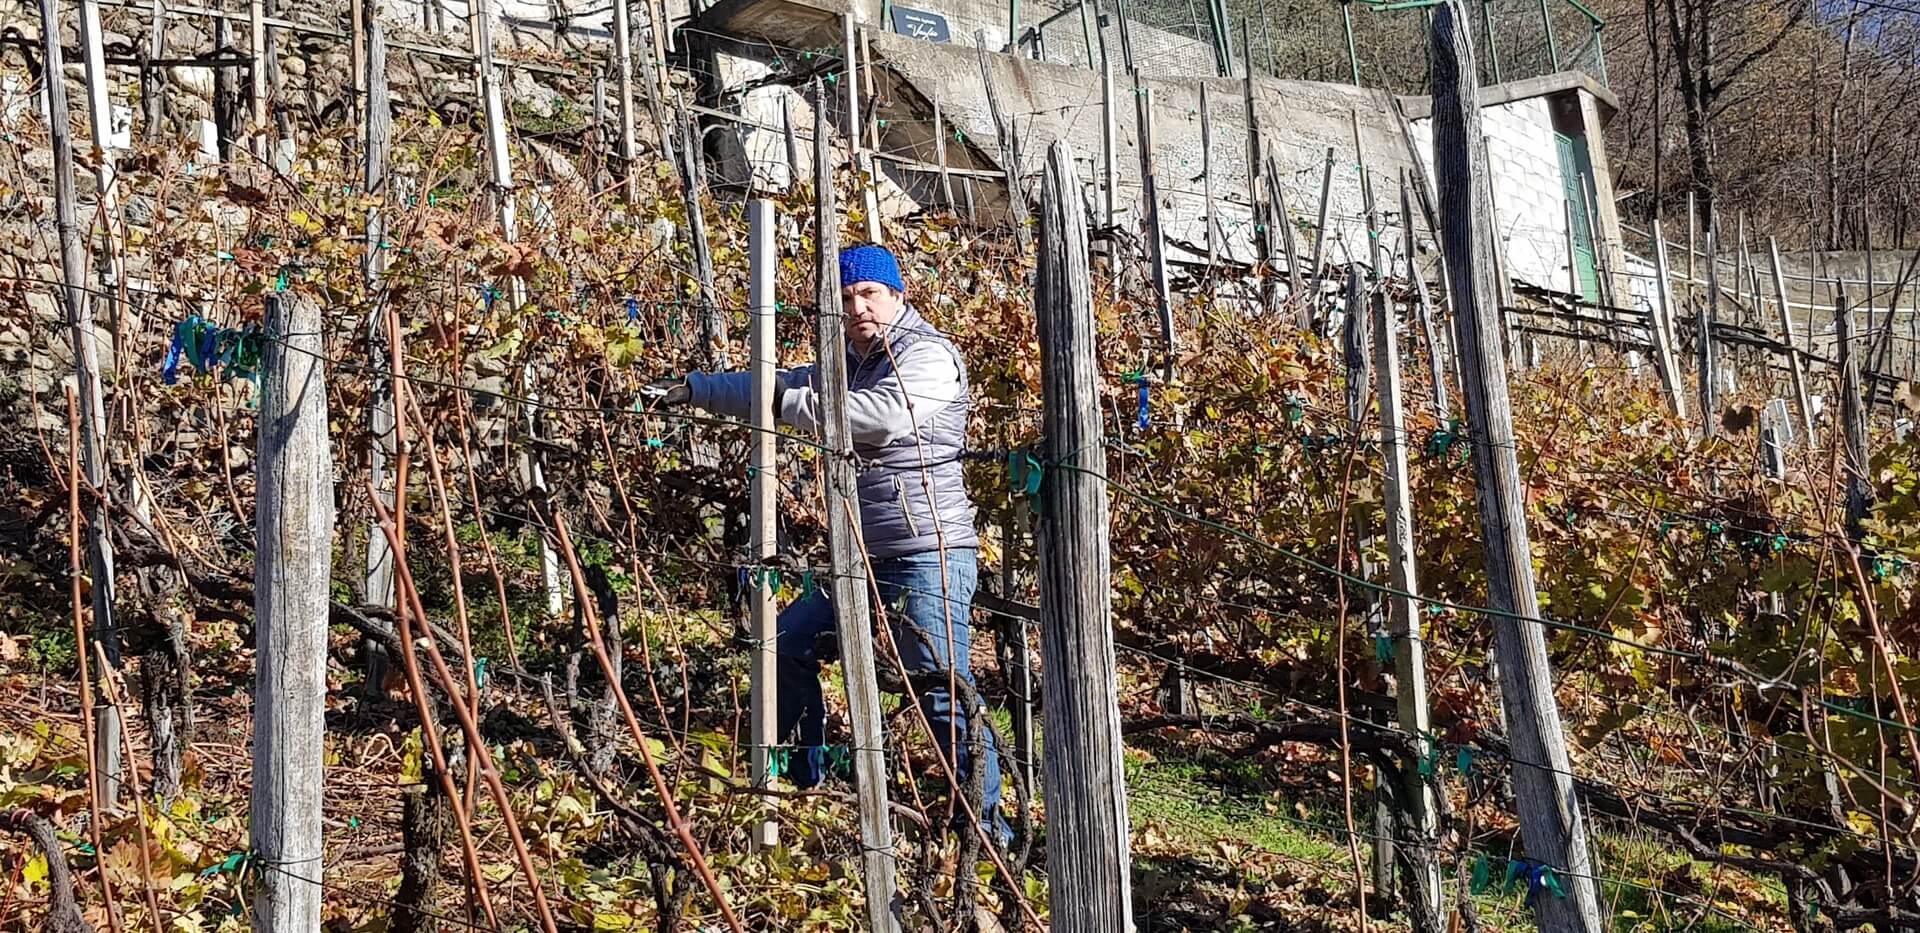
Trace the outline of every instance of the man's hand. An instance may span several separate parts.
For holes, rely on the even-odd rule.
[[[691,402],[690,389],[683,378],[671,378],[653,381],[642,389],[643,397],[653,400],[653,408],[671,408],[685,405]]]

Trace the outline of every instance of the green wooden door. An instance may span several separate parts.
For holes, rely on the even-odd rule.
[[[1573,235],[1573,255],[1578,273],[1581,297],[1589,301],[1599,301],[1599,285],[1592,232],[1594,227],[1588,216],[1591,204],[1588,181],[1591,171],[1584,143],[1566,135],[1555,133],[1564,190],[1564,197],[1572,207]],[[1567,287],[1568,282],[1554,282],[1555,289]]]

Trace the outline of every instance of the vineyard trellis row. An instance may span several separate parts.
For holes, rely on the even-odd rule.
[[[1219,392],[1220,402],[1194,402],[1181,393],[1211,388],[1198,381],[1229,370],[1207,369],[1199,351],[1177,354],[1172,323],[1176,302],[1199,307],[1180,344],[1206,348],[1230,341],[1239,322],[1210,326],[1208,316],[1244,304],[1228,276],[1211,272],[1203,279],[1212,294],[1176,299],[1162,270],[1133,292],[1111,279],[1095,280],[1090,269],[1080,184],[1074,179],[1070,152],[1050,151],[1041,184],[1033,313],[1040,316],[1038,365],[1016,353],[991,368],[1007,394],[998,410],[1028,435],[1031,469],[1042,480],[1030,499],[1038,507],[1039,608],[1048,750],[1043,757],[1048,803],[1047,912],[1054,929],[1117,929],[1131,918],[1123,736],[1164,728],[1269,736],[1267,742],[1301,742],[1372,754],[1374,766],[1394,778],[1377,781],[1397,813],[1385,832],[1356,830],[1350,811],[1344,824],[1321,827],[1352,840],[1390,841],[1408,855],[1411,923],[1421,930],[1445,928],[1440,863],[1474,864],[1470,829],[1463,834],[1449,813],[1455,809],[1436,761],[1443,750],[1513,765],[1511,773],[1527,857],[1508,863],[1522,865],[1541,926],[1552,929],[1598,929],[1604,907],[1599,894],[1623,881],[1595,868],[1584,852],[1581,808],[1569,801],[1584,800],[1596,812],[1655,830],[1696,858],[1760,873],[1777,873],[1804,913],[1807,904],[1842,922],[1908,922],[1912,887],[1901,890],[1898,876],[1919,864],[1897,827],[1883,818],[1868,830],[1852,825],[1850,813],[1869,814],[1875,809],[1848,798],[1869,789],[1879,804],[1906,805],[1905,788],[1920,778],[1920,748],[1904,696],[1898,644],[1889,626],[1911,611],[1912,587],[1897,562],[1913,551],[1912,529],[1902,531],[1886,497],[1912,499],[1911,476],[1875,460],[1872,412],[1881,390],[1897,403],[1912,396],[1887,373],[1869,374],[1854,355],[1853,313],[1842,297],[1835,312],[1842,434],[1822,444],[1802,383],[1802,362],[1824,362],[1795,344],[1787,298],[1774,260],[1781,334],[1740,334],[1712,310],[1723,292],[1709,223],[1707,300],[1689,299],[1696,313],[1692,340],[1703,361],[1698,382],[1709,400],[1721,385],[1713,375],[1715,346],[1756,345],[1768,356],[1786,355],[1807,434],[1801,470],[1844,492],[1844,524],[1831,519],[1836,510],[1811,508],[1821,528],[1844,528],[1844,534],[1820,533],[1818,565],[1832,569],[1836,588],[1823,597],[1810,583],[1793,592],[1810,614],[1816,605],[1853,614],[1869,648],[1843,677],[1817,673],[1809,683],[1792,663],[1769,664],[1725,656],[1714,639],[1669,645],[1634,631],[1622,636],[1607,623],[1611,608],[1588,625],[1587,616],[1564,617],[1555,593],[1552,612],[1532,604],[1534,561],[1526,559],[1529,523],[1538,523],[1536,498],[1545,496],[1531,474],[1552,454],[1552,431],[1524,435],[1547,453],[1521,464],[1525,446],[1509,414],[1503,345],[1569,333],[1597,350],[1638,340],[1657,348],[1670,417],[1640,413],[1667,435],[1666,463],[1681,459],[1689,425],[1678,396],[1682,376],[1671,360],[1682,336],[1674,325],[1683,303],[1670,297],[1664,247],[1656,228],[1656,248],[1662,258],[1659,310],[1642,313],[1543,295],[1542,307],[1523,315],[1496,297],[1506,278],[1474,183],[1484,160],[1471,158],[1473,106],[1470,81],[1453,116],[1460,120],[1457,147],[1441,156],[1457,160],[1440,172],[1438,228],[1446,285],[1439,305],[1442,321],[1453,326],[1456,351],[1445,365],[1434,327],[1420,329],[1433,376],[1434,433],[1459,433],[1476,476],[1470,485],[1444,472],[1444,456],[1418,478],[1439,481],[1440,489],[1402,489],[1407,477],[1392,483],[1395,522],[1406,522],[1389,539],[1393,568],[1390,584],[1344,569],[1359,555],[1351,540],[1329,562],[1272,543],[1264,533],[1220,518],[1221,501],[1197,498],[1192,486],[1151,479],[1157,469],[1194,469],[1191,458],[1166,448],[1167,437],[1221,434],[1209,422],[1245,425],[1234,420],[1260,410],[1252,393]],[[284,172],[272,179],[298,193],[287,204],[298,204],[305,222],[286,217],[255,217],[245,237],[268,228],[308,245],[278,255],[269,247],[215,249],[228,258],[181,260],[173,276],[158,276],[152,264],[148,281],[173,279],[143,291],[130,286],[131,271],[90,276],[77,213],[83,203],[71,180],[75,162],[66,129],[66,107],[56,104],[49,130],[53,150],[61,281],[34,278],[22,266],[20,285],[61,295],[78,387],[79,431],[69,433],[71,455],[79,462],[66,470],[74,529],[85,520],[92,586],[91,633],[77,635],[79,657],[96,661],[102,704],[87,719],[89,772],[98,778],[85,799],[109,812],[118,806],[116,761],[133,737],[119,728],[118,647],[132,636],[116,629],[114,539],[129,543],[125,572],[177,571],[204,605],[254,600],[261,696],[255,753],[270,759],[255,773],[253,841],[244,853],[265,883],[256,895],[255,922],[276,930],[317,926],[327,871],[317,864],[324,739],[311,732],[296,732],[282,742],[277,728],[289,723],[311,726],[327,697],[324,679],[282,690],[272,672],[325,670],[322,617],[343,618],[370,641],[392,650],[406,672],[407,690],[421,732],[422,777],[436,783],[461,836],[465,878],[474,901],[466,921],[478,928],[505,928],[503,913],[526,923],[524,902],[488,893],[490,885],[525,888],[540,925],[550,931],[583,905],[562,895],[563,884],[541,860],[552,855],[522,822],[506,771],[510,758],[494,751],[485,716],[492,702],[483,695],[483,673],[540,686],[570,752],[577,669],[566,669],[565,704],[558,701],[548,678],[563,671],[515,659],[489,666],[469,627],[466,598],[459,592],[461,531],[454,525],[454,501],[460,497],[441,472],[441,447],[457,434],[467,478],[466,506],[487,549],[488,574],[498,591],[497,619],[511,653],[515,613],[563,623],[571,615],[579,624],[575,663],[583,649],[594,656],[607,696],[605,722],[620,722],[650,777],[651,799],[576,759],[591,776],[594,800],[622,816],[627,832],[644,841],[662,923],[686,910],[689,874],[710,899],[711,919],[742,930],[746,904],[731,873],[741,871],[740,861],[710,848],[727,840],[724,810],[700,804],[680,781],[687,767],[731,781],[735,769],[710,770],[705,758],[694,759],[695,735],[684,720],[677,730],[650,658],[644,671],[654,707],[644,720],[634,708],[621,669],[623,625],[616,611],[604,613],[601,592],[609,588],[607,560],[593,558],[569,530],[570,522],[596,523],[608,531],[600,543],[626,549],[633,564],[628,585],[655,591],[660,611],[679,601],[640,563],[643,556],[664,567],[692,557],[673,548],[639,546],[644,511],[629,494],[622,465],[695,454],[699,445],[723,442],[738,425],[632,407],[622,372],[642,364],[663,365],[672,357],[725,354],[727,318],[746,310],[754,324],[755,361],[768,360],[782,310],[778,295],[804,293],[808,279],[774,257],[772,208],[762,202],[750,209],[756,235],[752,261],[742,258],[731,210],[704,188],[692,124],[685,123],[675,174],[678,222],[692,242],[685,244],[690,261],[680,262],[647,243],[630,213],[624,225],[588,214],[606,202],[580,198],[568,205],[582,219],[577,236],[536,223],[522,242],[514,206],[530,185],[513,183],[511,121],[494,77],[490,42],[479,47],[491,186],[472,185],[464,213],[445,211],[431,219],[399,200],[394,178],[409,177],[416,190],[435,190],[434,174],[451,174],[470,152],[423,150],[417,126],[393,161],[393,176],[375,167],[384,160],[382,25],[354,20],[366,37],[365,71],[353,77],[365,87],[363,161],[328,158],[351,150],[324,135],[307,148],[298,170],[312,181]],[[1349,696],[1349,678],[1343,672],[1332,696],[1340,710],[1289,697],[1310,715],[1298,719],[1193,715],[1158,719],[1127,716],[1115,647],[1235,689],[1234,678],[1215,668],[1175,630],[1159,641],[1137,644],[1131,624],[1148,620],[1132,612],[1128,581],[1153,559],[1158,520],[1190,527],[1193,542],[1211,548],[1233,539],[1254,551],[1273,550],[1308,574],[1302,580],[1301,605],[1325,600],[1325,587],[1338,588],[1344,604],[1346,586],[1392,601],[1398,649],[1383,651],[1382,667],[1399,667],[1399,686],[1411,690],[1421,635],[1421,609],[1440,609],[1490,621],[1499,635],[1499,678],[1524,686],[1506,697],[1507,728],[1441,739],[1414,693],[1404,693],[1395,727],[1365,718],[1370,697]],[[1826,779],[1833,810],[1816,820],[1763,811],[1741,812],[1715,801],[1648,797],[1582,774],[1560,738],[1561,719],[1546,668],[1550,648],[1558,659],[1577,658],[1583,649],[1568,645],[1604,644],[1623,653],[1670,657],[1732,680],[1734,692],[1766,701],[1791,697],[1798,705],[1808,748],[1783,743],[1770,735],[1763,744],[1800,750]],[[103,424],[111,397],[139,417],[140,393],[152,391],[151,373],[142,374],[142,336],[130,315],[111,315],[115,349],[112,372],[103,374],[89,317],[95,300],[133,302],[149,313],[168,304],[218,303],[220,313],[236,323],[265,307],[264,349],[252,421],[260,447],[255,473],[255,584],[202,553],[172,543],[166,496],[155,496],[159,515],[138,513],[140,481],[109,476],[107,452],[126,441]],[[931,839],[939,833],[923,802],[889,800],[890,776],[902,763],[891,757],[924,753],[887,731],[879,693],[915,689],[888,645],[859,647],[866,637],[865,614],[854,607],[868,595],[846,505],[851,464],[846,441],[830,434],[819,443],[778,434],[827,475],[823,524],[833,557],[824,575],[841,600],[843,659],[857,735],[850,750],[856,766],[861,829],[857,853],[865,867],[866,922],[873,929],[897,923],[895,899],[886,893],[900,880],[912,888],[900,900],[931,917],[941,917],[933,879],[950,879],[956,908],[991,888],[1008,918],[1042,922],[1023,878],[1025,860],[987,848],[994,885],[977,885],[971,860],[978,856],[977,839],[962,869],[943,869]],[[1339,373],[1311,338],[1291,331],[1296,307],[1312,329],[1372,316],[1372,344],[1361,347],[1360,364],[1375,350],[1383,388],[1378,398],[1384,481],[1392,481],[1394,458],[1416,437],[1398,409],[1397,392],[1384,388],[1396,366],[1397,316],[1389,298],[1403,298],[1413,316],[1431,297],[1416,284],[1420,269],[1410,254],[1408,282],[1389,283],[1387,270],[1399,264],[1379,255],[1378,240],[1366,272],[1349,264],[1343,282],[1337,266],[1322,266],[1322,239],[1304,292],[1293,262],[1287,211],[1272,186],[1275,216],[1288,231],[1284,273],[1270,249],[1264,267],[1242,283],[1245,296],[1288,284],[1281,313],[1262,325],[1291,336],[1304,349],[1269,346],[1277,363],[1357,386],[1357,373]],[[791,324],[815,333],[822,361],[837,358],[837,291],[830,259],[842,219],[835,207],[836,164],[865,202],[868,232],[881,231],[858,115],[857,78],[844,82],[851,101],[846,144],[836,153],[826,124],[826,107],[816,107],[812,189],[799,188],[783,200],[788,208],[813,208],[815,308],[789,316]],[[1433,567],[1432,553],[1421,554],[1421,541],[1471,528],[1458,510],[1437,509],[1435,496],[1480,491],[1484,539],[1517,556],[1505,562],[1490,554],[1483,575],[1414,584],[1413,566]],[[392,596],[382,605],[381,587],[366,583],[354,600],[326,593],[331,576],[325,559],[334,523],[321,511],[332,506],[331,492],[342,499],[340,523],[367,528],[367,559],[385,545],[391,555]],[[537,529],[540,605],[511,607],[507,573],[495,564],[485,513]],[[752,581],[755,606],[768,607],[775,581],[769,566],[781,558],[767,543],[779,521],[773,495],[772,459],[755,461],[746,478],[758,490],[748,512],[758,546],[733,563],[720,563],[757,574]],[[154,180],[139,170],[98,169],[104,253],[115,258],[117,270],[137,247],[125,236],[129,225],[107,204],[114,191]],[[753,825],[781,798],[773,783],[778,739],[756,731],[747,746],[747,781],[728,790],[754,798]],[[1348,426],[1333,448],[1347,458],[1348,475],[1334,488],[1318,475],[1329,500],[1348,501],[1354,464],[1376,462],[1351,411],[1323,412],[1302,404],[1306,416]],[[577,486],[580,474],[562,455],[586,453],[580,438],[597,433],[604,454],[594,458],[618,491],[614,506]],[[644,188],[632,137],[632,104],[623,89],[621,211],[641,210]],[[1025,251],[992,244],[1006,307],[1026,312]],[[454,559],[452,611],[457,626],[445,629],[447,612],[422,580],[436,570],[406,561],[411,549]],[[1453,19],[1451,5],[1435,17],[1435,61],[1457,56],[1459,73],[1472,75],[1466,31]],[[1878,845],[1884,851],[1826,856],[1841,866],[1838,881],[1829,870],[1809,868],[1794,847],[1852,837],[1862,849]],[[468,376],[465,340],[495,341],[505,362],[489,389]],[[673,320],[633,312],[633,292],[666,286],[689,297],[655,304],[686,321],[698,340],[680,339]],[[485,863],[486,821],[498,820],[511,840],[516,882],[489,871]],[[372,420],[366,438],[347,437],[336,425],[330,443],[323,410],[387,410],[386,422]],[[657,510],[672,507],[674,496],[726,499],[703,491],[698,480],[656,484],[645,521],[675,521]],[[419,483],[440,513],[446,542],[409,537],[407,525],[428,521],[406,493]],[[488,461],[467,448],[469,440],[531,427],[501,447],[484,488],[475,469]],[[1697,435],[1721,434],[1693,450],[1732,450],[1720,404],[1709,404],[1700,412]],[[1849,729],[1869,729],[1878,747],[1874,765],[1860,765],[1839,748]],[[1135,375],[1132,383],[1113,379],[1116,359],[1138,366],[1157,355],[1165,366],[1158,381]],[[1455,426],[1446,410],[1447,375],[1458,367],[1468,424]],[[313,500],[291,511],[300,527],[276,520],[276,488]],[[364,441],[394,464],[390,489],[380,477],[379,458],[360,466],[356,450]],[[751,270],[752,295],[739,307],[730,306],[720,280],[747,280]],[[1114,398],[1141,398],[1138,417],[1109,419],[1105,406]],[[329,491],[327,462],[336,445],[350,480]],[[1109,497],[1147,505],[1145,517],[1106,514]],[[1350,298],[1338,308],[1317,295],[1322,281],[1339,281]],[[318,216],[358,226],[365,237],[331,237]],[[148,919],[160,923],[151,866],[143,869]],[[987,317],[973,324],[982,343],[994,340],[993,327],[1025,319]],[[227,496],[242,502],[245,472],[223,469]],[[1038,383],[1042,421],[1036,426],[1019,403]],[[335,175],[362,180],[348,196],[322,194]],[[58,36],[58,7],[42,0],[44,36]],[[955,262],[938,248],[916,247],[930,269]],[[298,561],[280,562],[269,542],[302,545]],[[951,285],[934,290],[952,300],[951,312],[986,306],[968,303]],[[643,632],[638,651],[669,650],[660,632]],[[244,167],[210,167],[245,193]],[[664,423],[707,435],[678,437],[669,445],[657,429]],[[59,42],[45,42],[47,73],[59,75]],[[762,451],[775,439],[770,423],[749,427]],[[953,797],[965,808],[978,789],[964,789],[948,771]],[[485,416],[467,410],[470,401],[519,411]],[[135,799],[135,829],[146,833],[148,801]],[[292,581],[301,605],[287,607],[277,583]],[[1535,821],[1549,809],[1572,825],[1543,828]],[[529,632],[550,647],[565,624]],[[503,278],[508,292],[497,311],[490,297],[476,303],[470,296],[496,294]],[[508,507],[492,510],[481,503],[485,491],[504,496]],[[591,739],[598,747],[615,750],[600,720]],[[397,912],[425,916],[424,903],[394,902]],[[1241,408],[1217,416],[1207,410],[1231,396]],[[407,252],[439,250],[446,263],[433,265]],[[1717,846],[1701,840],[1702,825],[1719,822]],[[211,406],[232,405],[222,391],[193,400]],[[268,698],[292,697],[298,710],[284,715]],[[704,233],[701,216],[710,206],[723,220]],[[98,55],[98,29],[81,30],[91,55]],[[1234,451],[1256,473],[1265,454]],[[761,729],[767,691],[750,697]],[[1129,478],[1139,476],[1170,497],[1143,492]],[[1704,509],[1726,509],[1729,498],[1703,496]],[[1483,605],[1469,594],[1494,583],[1494,595]],[[409,470],[423,454],[431,467],[426,479]],[[71,613],[81,623],[77,565],[71,575],[77,600]],[[1311,385],[1304,374],[1282,375],[1295,389]],[[49,102],[62,100],[62,81],[49,82]],[[683,527],[679,544],[692,546],[703,539]],[[272,425],[290,422],[300,427],[292,434],[275,433]],[[218,276],[202,278],[197,295],[193,276],[210,266]],[[190,190],[188,197],[219,198],[212,188]],[[426,337],[418,350],[402,346],[406,336]],[[289,654],[287,635],[302,638],[299,654]],[[1020,763],[1031,766],[1032,746],[1019,747]],[[1893,560],[1890,580],[1877,578],[1883,561]],[[1095,670],[1090,679],[1060,676],[1065,671]],[[1455,891],[1471,912],[1470,884]],[[89,671],[82,667],[82,697],[90,696]],[[484,304],[478,326],[462,318]],[[1402,188],[1403,224],[1414,223]],[[851,31],[844,37],[849,62],[855,60]],[[694,702],[692,691],[682,688],[686,716]],[[543,461],[566,479],[546,480]],[[1153,255],[1161,253],[1161,236],[1149,234]],[[760,630],[757,657],[771,656]],[[264,19],[252,16],[257,48]],[[1541,794],[1558,795],[1554,806],[1542,808]],[[1311,464],[1311,448],[1289,454]],[[1108,338],[1122,349],[1103,359]],[[278,787],[297,787],[301,793],[274,796]],[[1822,473],[1821,454],[1839,462]],[[1245,364],[1271,383],[1258,361]],[[275,805],[289,809],[285,820],[274,819]],[[159,232],[144,235],[146,243],[165,242]],[[577,248],[583,256],[560,258],[556,253]],[[626,316],[603,326],[594,316]],[[969,236],[935,229],[924,236]],[[104,894],[108,870],[96,864]],[[1768,382],[1749,370],[1739,380]],[[685,658],[685,646],[673,641],[671,652]],[[1355,399],[1362,406],[1377,401],[1369,393]],[[1106,555],[1111,534],[1122,546]],[[1318,206],[1326,230],[1327,197]],[[1728,854],[1728,845],[1760,854]],[[97,834],[104,828],[96,815],[89,827]],[[517,477],[506,459],[521,459]],[[445,406],[422,400],[431,391]],[[1437,532],[1431,523],[1441,519],[1448,531]],[[1821,667],[1836,662],[1823,650]],[[1171,378],[1178,359],[1182,383]],[[1873,865],[1884,856],[1884,878]],[[657,805],[664,817],[640,809]],[[484,795],[476,793],[475,781],[485,782]]]

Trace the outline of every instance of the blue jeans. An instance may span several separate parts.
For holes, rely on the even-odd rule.
[[[902,662],[908,671],[942,681],[950,664],[956,677],[970,686],[974,684],[970,661],[970,608],[977,581],[977,549],[965,548],[945,550],[946,584],[944,597],[941,585],[941,551],[872,560],[873,574]],[[818,590],[784,609],[778,620],[778,737],[794,736],[796,754],[791,756],[789,775],[799,788],[817,785],[826,771],[825,714],[816,644],[822,634],[836,631],[835,613],[825,592]],[[973,766],[966,718],[944,685],[921,693],[921,705],[946,756],[956,761],[963,788]],[[991,730],[987,730],[987,757],[983,763],[985,788],[982,821],[996,829],[1005,825],[998,815],[1001,787],[998,749]]]

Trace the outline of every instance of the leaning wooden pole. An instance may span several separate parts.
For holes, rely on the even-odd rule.
[[[754,649],[751,662],[750,779],[755,787],[768,787],[773,776],[772,749],[777,740],[777,618],[773,582],[766,571],[777,555],[776,449],[777,429],[774,410],[777,364],[775,337],[777,256],[774,201],[757,198],[748,204],[750,284],[750,370],[753,431],[748,440],[749,470],[749,559],[756,567],[747,596]],[[770,847],[779,843],[773,798],[762,797],[762,817],[752,837],[756,847]]]
[[[74,161],[56,0],[40,0],[43,33],[50,144],[53,151],[56,222],[62,266],[62,288],[79,400],[80,434],[69,442],[79,444],[83,477],[92,490],[85,507],[94,639],[104,648],[111,665],[120,664],[120,647],[115,612],[114,552],[108,523],[110,494],[106,465],[104,400],[99,362],[99,336],[95,329],[87,275],[87,251],[75,216],[78,202],[74,177]],[[120,715],[112,704],[96,706],[95,741],[95,768],[102,805],[113,807],[117,798],[121,770]]]
[[[250,836],[257,877],[252,906],[255,933],[300,933],[320,929],[323,872],[321,823],[324,774],[327,627],[334,507],[321,310],[316,302],[304,296],[281,294],[267,298],[258,421],[255,586],[256,673]]]
[[[1129,829],[1110,599],[1109,505],[1105,483],[1104,426],[1092,307],[1087,235],[1072,155],[1064,142],[1050,146],[1043,183],[1036,279],[1036,315],[1043,383],[1043,436],[1049,439],[1047,477],[1040,491],[1038,538],[1040,584],[1045,734],[1044,781],[1048,814],[1047,857],[1053,933],[1115,933],[1131,929]]]
[[[1771,276],[1775,294],[1779,322],[1785,355],[1787,356],[1796,405],[1801,419],[1805,442],[1809,449],[1816,449],[1814,425],[1801,354],[1795,345],[1793,324],[1784,277],[1781,268],[1777,241],[1769,235],[1768,240]]]
[[[1160,207],[1154,148],[1154,116],[1153,93],[1152,88],[1138,88],[1136,75],[1136,112],[1139,144],[1144,232],[1155,295],[1156,311],[1161,331],[1163,358],[1161,368],[1162,379],[1167,382],[1173,381],[1178,352],[1166,255],[1166,245]]]
[[[1652,335],[1664,391],[1673,417],[1684,427],[1687,421],[1683,378],[1677,360],[1675,318],[1679,307],[1673,292],[1668,254],[1660,219],[1651,222],[1656,268],[1656,300],[1653,305]]]
[[[883,747],[884,731],[877,681],[865,560],[859,542],[856,477],[847,407],[846,331],[839,278],[839,217],[836,213],[826,108],[815,107],[814,143],[817,300],[816,386],[821,402],[831,566],[830,596],[836,616],[854,751],[868,930],[887,933],[900,929],[893,909],[896,887],[896,858],[888,815],[887,772]],[[821,100],[816,82],[814,100]]]
[[[1454,309],[1458,319],[1477,498],[1485,539],[1485,562],[1505,716],[1515,765],[1510,773],[1527,856],[1560,872],[1567,895],[1544,894],[1532,900],[1540,928],[1555,933],[1600,933],[1601,909],[1580,803],[1576,796],[1541,624],[1526,523],[1526,499],[1520,476],[1494,282],[1491,278],[1491,220],[1483,187],[1486,168],[1474,55],[1458,0],[1447,0],[1436,8],[1430,46],[1433,93],[1433,128],[1442,228],[1442,254],[1449,267]]]

